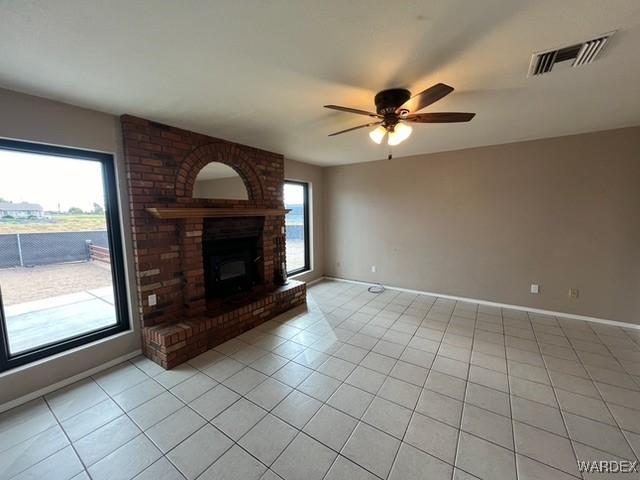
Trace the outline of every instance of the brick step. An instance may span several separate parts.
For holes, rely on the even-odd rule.
[[[306,303],[306,283],[290,280],[289,284],[278,288],[259,299],[216,316],[206,316],[174,322],[143,328],[144,346],[144,352],[146,356],[165,368],[170,369],[278,315],[292,308]]]

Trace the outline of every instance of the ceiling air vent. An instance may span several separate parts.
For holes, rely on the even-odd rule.
[[[530,65],[528,76],[535,76],[550,72],[557,65],[561,64],[573,67],[584,65],[593,62],[611,37],[616,32],[609,32],[581,43],[558,49],[549,50],[533,54]]]

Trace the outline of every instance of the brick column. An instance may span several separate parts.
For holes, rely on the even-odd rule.
[[[192,318],[202,315],[205,312],[206,308],[202,246],[203,222],[202,218],[188,219],[183,220],[180,230],[181,264],[184,279],[183,290],[183,305],[185,317]]]
[[[274,285],[276,238],[283,236],[284,216],[268,216],[264,220],[231,218],[221,223],[223,229],[232,224],[234,229],[247,228],[261,232],[258,266],[261,282],[260,295],[230,311],[208,311],[206,301],[203,250],[204,219],[157,219],[147,209],[169,207],[283,209],[284,159],[282,155],[126,115],[121,119],[128,184],[129,202],[140,319],[142,326],[143,350],[146,355],[166,368],[170,368],[284,311],[305,301],[305,286],[292,280],[285,288]],[[193,188],[198,172],[213,160],[231,166],[240,176],[247,187],[248,200],[192,198]],[[157,303],[151,306],[148,299],[154,293]]]

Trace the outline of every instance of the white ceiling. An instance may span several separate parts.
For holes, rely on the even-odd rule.
[[[636,0],[486,0],[475,2],[464,0],[228,0],[204,1],[112,0],[0,0],[0,86],[116,114],[132,114],[278,152],[292,158],[325,166],[386,158],[388,147],[373,145],[364,129],[330,139],[326,134],[366,122],[368,118],[325,110],[322,105],[332,103],[372,110],[374,93],[388,87],[407,87],[415,93],[440,81],[454,86],[456,91],[425,111],[477,111],[477,116],[470,124],[416,125],[412,137],[394,150],[395,157],[640,124],[640,2]],[[533,51],[568,45],[614,29],[619,30],[596,63],[575,69],[564,69],[539,78],[526,78],[529,61]]]

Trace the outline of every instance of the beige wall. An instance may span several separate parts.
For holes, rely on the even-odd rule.
[[[640,324],[640,260],[636,261],[638,272],[637,279],[635,289],[631,293],[633,297],[634,297],[636,301],[635,312],[634,323]]]
[[[116,166],[119,185],[120,203],[126,254],[128,262],[128,280],[130,284],[133,277],[131,250],[131,239],[128,215],[126,195],[126,178],[120,152],[120,129],[118,119],[113,116],[31,96],[0,89],[0,137],[73,147],[112,153],[116,154]],[[137,319],[132,314],[131,323],[134,330],[23,367],[0,374],[0,405],[14,399],[86,371],[139,349],[140,345]],[[135,298],[130,299],[130,312],[136,312]]]
[[[288,159],[285,159],[285,179],[301,181],[309,183],[311,203],[310,213],[311,259],[311,271],[300,274],[294,278],[305,281],[312,281],[321,277],[324,273],[324,240],[323,229],[325,224],[325,220],[323,215],[324,191],[324,169],[317,166]]]
[[[246,187],[239,174],[237,177],[230,177],[207,180],[198,180],[194,183],[193,196],[195,198],[228,199],[248,199],[248,195]]]
[[[638,323],[640,319],[640,127],[615,130],[330,168],[325,170],[325,270],[328,275],[367,281],[380,281],[395,286]],[[580,288],[579,300],[568,299],[569,287]],[[530,283],[540,283],[541,293],[536,296],[529,294]],[[371,265],[377,265],[377,273],[371,273]]]

